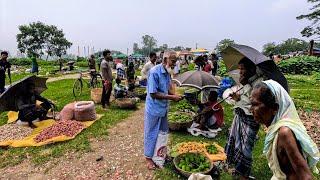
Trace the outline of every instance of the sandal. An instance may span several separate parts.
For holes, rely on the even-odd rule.
[[[157,167],[152,160],[147,160],[147,166],[148,170],[155,170]]]

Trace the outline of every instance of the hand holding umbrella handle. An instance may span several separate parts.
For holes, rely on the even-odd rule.
[[[217,111],[219,110],[219,108],[217,109],[214,107],[217,106],[219,104],[220,104],[230,97],[230,93],[227,97],[219,101],[215,104],[212,106],[212,110]],[[243,86],[236,91],[233,93],[236,93],[243,89],[245,87]]]

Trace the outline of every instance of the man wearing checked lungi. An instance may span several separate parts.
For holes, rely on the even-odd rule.
[[[177,58],[175,54],[168,54],[164,59],[162,63],[155,66],[151,69],[148,77],[147,86],[147,94],[145,110],[144,129],[144,154],[146,158],[147,166],[149,170],[153,170],[157,167],[152,159],[157,140],[158,135],[160,131],[168,132],[168,123],[167,119],[168,107],[168,100],[179,101],[183,98],[182,97],[173,93],[170,89],[171,83],[171,77],[167,70],[173,69],[175,65]]]

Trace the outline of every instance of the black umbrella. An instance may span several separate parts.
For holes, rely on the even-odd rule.
[[[269,60],[269,58],[265,56],[257,50],[251,47],[244,45],[239,45],[235,44],[235,45],[228,46],[226,49],[221,52],[222,56],[228,72],[237,69],[239,61],[245,57],[246,57],[252,61],[256,65],[265,61]]]
[[[172,80],[175,82],[180,86],[187,86],[196,88],[200,90],[207,88],[218,88],[219,86],[219,80],[212,75],[204,71],[189,71],[179,75],[175,78]]]
[[[16,97],[17,95],[25,93],[27,84],[29,83],[33,83],[35,85],[35,89],[36,93],[40,94],[47,89],[46,82],[47,78],[38,77],[34,75],[22,79],[14,83],[6,89],[6,91],[1,94],[0,97],[0,112],[7,111],[16,111],[18,110],[15,104]]]

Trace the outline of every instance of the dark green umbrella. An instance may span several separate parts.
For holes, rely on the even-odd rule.
[[[113,54],[112,57],[116,59],[123,59],[127,58],[127,55],[123,54],[124,53],[120,53],[118,54]]]
[[[134,58],[143,58],[144,56],[144,55],[137,53],[131,55],[133,59]]]
[[[187,72],[180,74],[175,78],[171,80],[175,82],[180,86],[185,86],[197,88],[197,89],[202,90],[206,88],[219,88],[219,80],[216,78],[211,74],[204,71],[187,71]]]
[[[28,83],[34,83],[36,93],[40,94],[47,89],[46,82],[47,78],[39,77],[38,77],[34,75],[32,76],[26,77],[14,83],[6,89],[6,91],[1,94],[0,97],[0,112],[9,111],[18,111],[18,110],[15,103],[16,99],[15,97],[18,95],[26,93],[27,87],[26,87]]]

